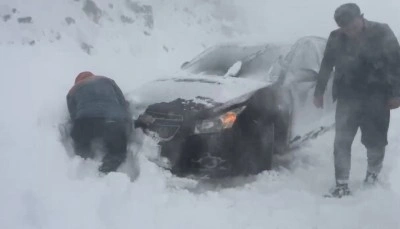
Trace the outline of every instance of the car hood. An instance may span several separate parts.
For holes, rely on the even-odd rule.
[[[149,82],[143,85],[138,89],[127,94],[127,98],[135,108],[144,110],[150,105],[162,103],[170,103],[178,100],[191,105],[195,104],[197,105],[194,109],[201,107],[201,109],[219,107],[224,107],[233,102],[238,103],[241,101],[246,100],[255,92],[259,89],[268,86],[268,83],[249,79],[217,76],[197,75],[190,75],[186,74],[175,77],[164,78]]]

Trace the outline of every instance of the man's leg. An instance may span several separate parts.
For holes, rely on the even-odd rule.
[[[335,126],[336,130],[335,132],[334,149],[334,162],[335,172],[336,186],[331,192],[329,196],[339,198],[346,196],[351,194],[348,184],[349,177],[351,165],[351,147],[359,126],[358,119],[358,111],[359,105],[357,101],[349,99],[343,101],[343,99],[339,99],[337,103],[335,122]]]
[[[385,147],[368,147],[367,150],[368,163],[367,172],[365,180],[367,182],[375,182],[382,168],[384,158],[385,154]]]
[[[85,159],[90,157],[92,156],[91,151],[91,135],[90,120],[86,119],[77,119],[79,120],[75,120],[72,127],[71,136],[73,140],[75,154]]]
[[[106,173],[116,171],[121,164],[125,161],[127,152],[127,143],[128,139],[127,136],[126,123],[121,121],[109,122],[106,121],[105,125],[104,134],[103,138],[105,147],[106,153],[103,159],[103,162],[99,169],[102,172]]]
[[[357,118],[358,112],[354,103],[349,102],[345,101],[338,101],[337,105],[335,121],[336,129],[335,133],[334,148],[334,154],[335,176],[337,184],[347,184],[348,183],[351,166],[351,147],[359,126]]]
[[[382,95],[373,95],[366,103],[364,109],[363,116],[361,120],[362,143],[367,149],[367,153],[368,163],[366,180],[371,177],[371,182],[375,182],[376,179],[381,170],[385,154],[385,148],[388,143],[387,139],[387,135],[389,126],[390,118],[390,110],[386,106],[386,98]]]

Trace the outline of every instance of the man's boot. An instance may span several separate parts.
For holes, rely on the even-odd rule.
[[[371,186],[375,185],[377,183],[378,179],[378,174],[376,173],[368,172],[367,170],[366,176],[364,180],[364,185]]]
[[[106,174],[111,172],[115,172],[123,162],[125,158],[116,156],[106,155],[103,159],[102,164],[99,168],[99,171]]]
[[[351,192],[349,188],[347,183],[337,183],[335,188],[332,190],[330,192],[326,197],[342,198],[343,196],[347,196],[351,195]]]

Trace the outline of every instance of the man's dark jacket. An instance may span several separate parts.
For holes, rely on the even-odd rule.
[[[71,120],[75,120],[83,118],[101,118],[115,120],[125,120],[129,119],[127,103],[122,92],[113,80],[106,77],[96,76],[91,76],[76,83],[67,96],[67,101],[68,109],[70,114]]]
[[[332,31],[328,39],[317,82],[314,95],[317,97],[324,94],[328,80],[334,68],[335,69],[332,94],[334,101],[341,96],[354,96],[355,94],[362,95],[370,93],[373,91],[387,94],[388,98],[400,96],[400,47],[397,39],[388,25],[386,24],[365,20],[364,28],[359,42],[353,42],[339,29]]]

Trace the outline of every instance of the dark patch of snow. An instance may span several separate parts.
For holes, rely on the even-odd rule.
[[[86,43],[87,42],[82,42],[81,45],[81,49],[86,52],[86,53],[90,55],[93,48],[95,48],[91,45]]]
[[[6,22],[11,19],[11,15],[8,14],[3,16],[3,21]]]
[[[83,10],[86,15],[90,18],[97,24],[99,23],[100,19],[102,16],[102,10],[98,7],[94,1],[90,0],[86,0],[86,1],[82,10]]]
[[[121,15],[120,20],[121,18],[121,22],[125,23],[130,24],[134,23],[134,19],[125,15]]]
[[[32,17],[28,16],[29,17],[21,17],[17,19],[18,21],[18,23],[32,23]]]
[[[74,18],[70,17],[66,17],[65,20],[68,25],[75,24],[76,22]]]

